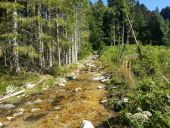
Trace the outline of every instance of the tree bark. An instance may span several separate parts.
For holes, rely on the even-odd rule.
[[[39,51],[40,55],[39,58],[39,65],[42,67],[46,66],[45,65],[44,50],[44,44],[40,36],[42,32],[42,26],[40,22],[38,20],[38,37]],[[38,16],[41,17],[41,5],[39,5],[38,10]]]
[[[58,66],[61,66],[61,51],[60,44],[59,31],[59,24],[57,20],[57,46],[58,58]],[[57,19],[58,19],[58,14],[56,14]]]
[[[18,26],[17,21],[17,10],[15,9],[13,13],[13,18],[14,22],[13,31],[15,37],[13,39],[13,50],[12,48],[13,52],[13,71],[16,73],[20,72],[19,59],[18,50],[17,52],[15,48],[19,47],[18,46],[17,37],[17,30]],[[17,2],[17,0],[15,0],[15,5]]]

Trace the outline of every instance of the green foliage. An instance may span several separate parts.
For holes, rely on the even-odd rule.
[[[104,33],[102,29],[103,21],[103,16],[105,11],[105,7],[102,1],[99,1],[97,2],[93,5],[91,7],[91,18],[89,20],[90,28],[89,28],[91,32],[90,35],[90,41],[92,45],[92,47],[94,50],[98,50],[102,47],[103,43],[103,41]]]
[[[19,74],[14,76],[15,75],[5,73],[1,73],[4,71],[0,71],[0,82],[1,80],[0,87],[0,94],[4,93],[6,91],[6,87],[9,86],[14,86],[19,87],[24,85],[25,84],[30,83],[28,82],[33,83],[37,81],[40,80],[40,76],[38,74],[34,73],[27,73],[23,72]],[[2,68],[6,71],[7,71],[5,67],[0,67]]]
[[[19,51],[17,52],[21,55],[25,55],[29,57],[30,58],[38,58],[39,55],[34,48],[35,47],[29,46],[21,46],[17,47],[13,50]]]
[[[164,73],[164,74],[169,76],[170,74],[169,75],[170,69],[170,51],[168,50],[159,50],[158,58],[158,62],[160,66],[160,71]]]
[[[79,49],[81,49],[79,53],[79,58],[80,60],[88,56],[92,53],[92,49],[90,44],[86,42],[83,44],[82,44],[81,48]]]
[[[10,13],[10,11],[14,12],[12,11],[17,10],[23,8],[23,6],[22,5],[18,3],[8,2],[0,2],[0,7],[3,8],[7,9]]]
[[[53,65],[53,67],[51,67],[50,71],[49,69],[47,73],[56,77],[57,76],[61,76],[67,73],[66,69],[64,67],[60,67],[57,65]]]
[[[168,81],[166,81],[170,79],[169,66],[168,64],[170,60],[169,53],[169,48],[162,46],[163,47],[153,46],[141,46],[142,50],[142,58],[137,58],[135,61],[131,59],[131,55],[133,55],[136,51],[133,46],[126,46],[126,51],[123,52],[122,63],[124,59],[133,62],[131,66],[131,72],[128,72],[134,74],[130,76],[132,80],[134,80],[132,88],[127,81],[129,79],[129,75],[127,75],[127,70],[121,66],[124,64],[119,62],[116,69],[112,68],[113,72],[113,77],[111,82],[106,86],[110,93],[110,99],[107,105],[112,109],[120,112],[120,116],[122,121],[118,123],[123,127],[132,127],[149,128],[153,127],[154,128],[161,127],[165,128],[170,126],[169,118],[170,116],[169,110],[170,112],[170,85]],[[108,64],[112,66],[116,65],[116,60],[110,58],[118,56],[120,52],[116,52],[116,48],[119,51],[119,47],[106,47],[102,52],[100,58],[104,64]],[[141,113],[145,111],[151,112],[152,116],[145,118]],[[122,102],[123,98],[128,98],[128,102]],[[138,116],[138,118],[133,119],[133,115]],[[167,80],[161,75],[161,74],[165,75]],[[127,116],[128,113],[131,116]]]
[[[170,12],[170,7],[166,7],[162,9],[160,14],[162,15],[164,19],[169,19],[170,21],[170,14],[169,16]]]
[[[78,65],[76,64],[72,64],[67,66],[63,66],[59,67],[56,63],[56,65],[52,65],[54,66],[49,69],[51,70],[48,70],[44,73],[47,73],[55,77],[62,76],[66,76],[68,73],[73,71],[78,68]]]

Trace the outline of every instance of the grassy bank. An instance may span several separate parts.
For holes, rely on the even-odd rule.
[[[40,82],[36,88],[26,91],[29,93],[31,93],[43,91],[43,87],[49,86],[47,87],[53,86],[56,81],[57,81],[59,77],[64,77],[69,73],[77,69],[78,68],[78,64],[71,64],[73,65],[59,67],[54,65],[54,66],[43,73],[42,74],[33,72],[28,72],[22,71],[21,73],[17,74],[10,74],[7,70],[7,72],[0,71],[0,95],[1,95],[5,94],[7,86],[11,86],[19,88],[22,88],[24,85],[29,84],[35,84],[42,80],[42,82]],[[4,69],[4,68],[5,67],[1,68]]]
[[[119,120],[113,120],[109,121],[109,125],[115,126],[119,125],[121,127],[130,126],[140,128],[163,128],[170,127],[170,81],[169,83],[170,77],[170,49],[165,47],[151,46],[141,46],[142,52],[142,58],[139,58],[135,46],[131,45],[132,46],[110,47],[106,47],[102,52],[100,56],[100,61],[104,66],[107,71],[112,72],[113,76],[112,80],[108,83],[107,88],[110,92],[108,106],[112,110],[120,112]]]

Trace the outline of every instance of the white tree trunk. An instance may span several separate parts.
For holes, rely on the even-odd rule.
[[[68,64],[71,64],[72,62],[72,55],[71,48],[69,48],[69,52],[68,59]]]
[[[61,66],[61,51],[60,44],[59,31],[59,24],[57,20],[57,45],[58,59],[58,66]],[[56,14],[57,19],[58,18],[58,14]]]
[[[74,37],[72,35],[72,45],[71,49],[72,55],[72,63],[75,63],[75,46]]]
[[[40,36],[40,35],[42,32],[42,27],[40,21],[38,24],[38,37],[39,51],[40,54],[39,59],[39,65],[42,67],[46,66],[45,65],[44,50],[44,44]],[[41,17],[41,5],[39,5],[38,10],[38,16]]]
[[[53,53],[52,46],[50,46],[49,49],[49,67],[52,67],[53,65]]]
[[[15,48],[19,47],[18,46],[17,37],[17,30],[18,26],[17,21],[17,11],[16,9],[13,13],[13,17],[14,23],[13,32],[15,36],[13,39],[14,43],[13,41],[13,71],[17,73],[18,72],[20,72],[19,59],[18,50],[17,52]],[[15,4],[16,3],[18,2],[15,0]]]

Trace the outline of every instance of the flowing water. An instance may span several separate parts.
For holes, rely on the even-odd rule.
[[[95,127],[100,127],[102,123],[112,116],[114,113],[106,109],[100,102],[105,96],[106,98],[107,92],[103,89],[98,89],[98,86],[103,85],[97,81],[93,81],[92,78],[94,77],[95,73],[84,72],[80,72],[76,80],[68,81],[64,88],[55,87],[51,89],[41,93],[28,96],[23,98],[23,100],[18,103],[17,108],[23,108],[24,114],[15,118],[15,119],[11,121],[7,121],[2,117],[0,117],[4,121],[6,121],[6,128],[79,128],[83,120],[90,120]],[[6,117],[12,115],[10,114],[14,113],[9,111],[4,113]],[[77,92],[74,89],[79,88]],[[15,108],[15,113],[17,110]]]

